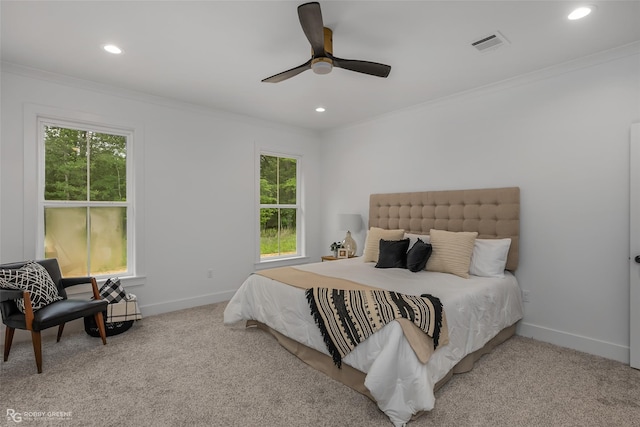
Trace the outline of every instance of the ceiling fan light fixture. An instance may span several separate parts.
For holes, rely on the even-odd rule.
[[[331,60],[323,57],[324,58],[316,58],[312,61],[311,68],[316,74],[327,74],[331,72],[333,66]]]

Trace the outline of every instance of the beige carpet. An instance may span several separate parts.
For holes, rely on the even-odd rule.
[[[46,338],[43,343],[43,374],[37,374],[30,341],[15,343],[8,361],[0,365],[0,425],[111,426],[392,426],[386,416],[368,399],[307,366],[278,345],[271,336],[258,330],[226,327],[221,323],[225,303],[221,303],[145,318],[122,335],[109,337],[107,346],[82,332],[63,336],[61,343]],[[436,408],[408,426],[640,426],[640,372],[620,363],[519,337],[514,337],[480,360],[472,372],[456,376],[437,393]],[[7,410],[23,419],[19,423],[6,418]]]

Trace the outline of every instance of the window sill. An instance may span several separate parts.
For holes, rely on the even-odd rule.
[[[119,278],[123,287],[127,291],[133,287],[140,286],[144,285],[146,281],[146,276],[130,276],[126,277],[121,277]],[[66,292],[69,297],[78,295],[87,294],[92,295],[91,283],[86,284],[78,285],[66,289]],[[98,290],[103,285],[107,278],[98,280]]]
[[[255,270],[259,270],[278,267],[305,264],[309,262],[309,257],[305,256],[298,257],[286,258],[282,258],[271,260],[267,260],[256,263],[254,265]]]

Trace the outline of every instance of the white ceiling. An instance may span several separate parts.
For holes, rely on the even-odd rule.
[[[209,107],[315,130],[337,127],[506,79],[640,40],[640,1],[588,1],[598,6],[595,12],[580,21],[568,21],[566,16],[580,1],[320,1],[325,26],[333,30],[334,54],[339,57],[380,62],[393,66],[387,80],[336,68],[329,75],[316,75],[310,70],[281,83],[261,83],[262,79],[304,63],[310,58],[310,46],[300,27],[296,8],[305,1],[1,1],[1,55],[3,61]],[[499,30],[511,43],[489,53],[478,53],[469,43]],[[108,42],[120,45],[126,53],[116,56],[105,53],[100,47]],[[327,108],[325,114],[313,111],[318,104]]]

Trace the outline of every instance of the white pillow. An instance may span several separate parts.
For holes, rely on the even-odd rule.
[[[426,234],[422,235],[423,234],[404,233],[404,238],[410,238],[409,249],[411,249],[418,239],[418,238],[424,242],[425,243],[429,244],[430,242],[430,235]]]
[[[502,239],[476,239],[474,246],[470,264],[469,273],[476,276],[487,277],[504,277],[504,272],[507,260],[507,257],[511,242],[510,238]]]

